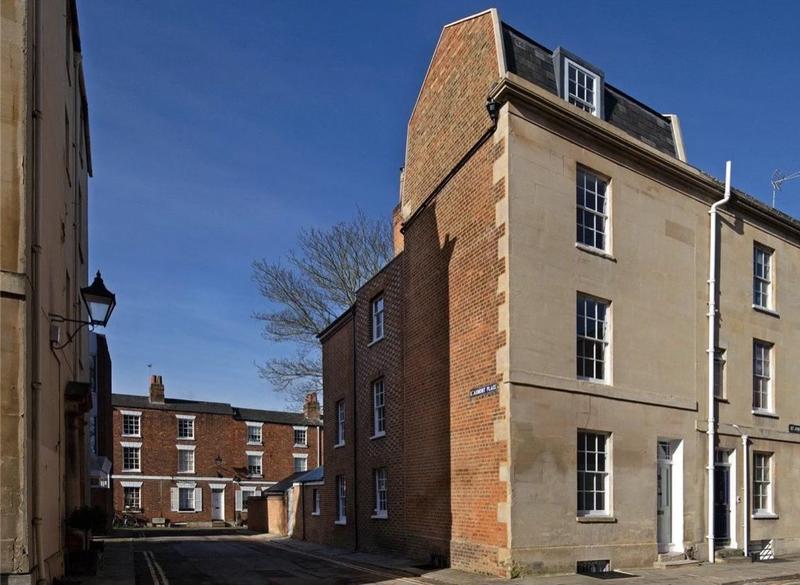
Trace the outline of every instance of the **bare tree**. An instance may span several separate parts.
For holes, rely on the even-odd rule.
[[[320,344],[315,336],[355,301],[358,288],[387,263],[393,252],[391,226],[388,221],[368,218],[363,211],[359,210],[352,220],[339,223],[328,229],[307,229],[300,232],[296,249],[291,250],[283,261],[273,262],[263,259],[252,262],[253,278],[260,292],[272,306],[268,311],[255,313],[254,318],[264,322],[263,336],[269,341],[295,344],[294,357],[270,359],[258,367],[260,376],[270,382],[276,390],[286,393],[287,403],[298,406],[307,392],[322,389],[322,375]]]

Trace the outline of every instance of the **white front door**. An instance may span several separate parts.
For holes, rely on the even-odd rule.
[[[224,489],[212,489],[212,520],[224,520]]]
[[[659,441],[657,459],[657,529],[658,551],[665,552],[669,550],[672,543],[672,462],[672,446],[670,442]]]

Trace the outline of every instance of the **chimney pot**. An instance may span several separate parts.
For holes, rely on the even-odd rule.
[[[152,403],[164,404],[165,400],[165,390],[161,375],[150,375],[149,400]]]
[[[311,392],[306,395],[303,408],[304,414],[307,419],[314,420],[320,420],[320,405],[318,401],[316,392]]]

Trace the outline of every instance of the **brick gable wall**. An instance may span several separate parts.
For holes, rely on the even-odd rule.
[[[492,12],[445,27],[409,125],[401,208],[394,213],[396,258],[362,288],[352,313],[354,323],[328,334],[323,340],[324,388],[329,427],[333,424],[334,402],[348,395],[348,417],[352,417],[352,379],[356,381],[357,458],[349,448],[332,450],[333,432],[328,433],[322,520],[335,509],[335,475],[345,472],[357,476],[358,492],[348,491],[348,506],[357,508],[358,536],[352,526],[333,528],[349,535],[352,543],[360,549],[395,551],[427,561],[435,557],[449,560],[452,566],[493,574],[508,575],[507,478],[506,401],[503,390],[478,398],[468,398],[471,388],[502,381],[504,334],[499,315],[505,302],[504,287],[505,182],[493,168],[505,152],[505,134],[499,134],[484,143],[424,210],[406,224],[404,236],[396,229],[400,221],[407,221],[457,163],[493,125],[485,109],[487,91],[498,75]],[[387,437],[372,439],[372,381],[382,376],[386,383]],[[388,519],[371,519],[375,497],[373,470],[378,467],[388,468]],[[370,301],[381,291],[385,296],[386,339],[370,346]],[[356,338],[355,374],[346,362],[352,358],[353,326]]]
[[[502,433],[495,441],[495,425],[504,425],[505,415],[500,392],[470,399],[470,389],[500,381],[497,359],[498,349],[505,344],[497,309],[505,300],[497,293],[505,262],[497,256],[505,225],[498,221],[497,204],[505,195],[504,183],[496,184],[492,165],[504,152],[504,141],[497,137],[485,143],[436,197],[435,201],[407,226],[404,239],[405,271],[404,355],[406,408],[405,452],[407,529],[417,542],[419,557],[427,550],[448,556],[452,566],[480,572],[506,574],[508,531],[503,515],[508,497],[506,482],[500,480],[500,470],[507,462],[507,445]],[[413,209],[492,125],[485,109],[486,92],[498,74],[491,12],[445,29],[408,130],[408,162],[404,178],[404,212]]]

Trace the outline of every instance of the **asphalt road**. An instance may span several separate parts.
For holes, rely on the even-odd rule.
[[[419,584],[431,582],[413,578],[396,576],[380,571],[309,555],[268,543],[236,538],[175,538],[140,539],[134,542],[134,562],[136,585],[192,585],[229,584],[234,585],[364,584],[373,583],[405,585]]]

